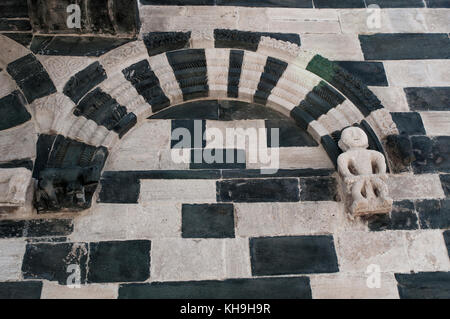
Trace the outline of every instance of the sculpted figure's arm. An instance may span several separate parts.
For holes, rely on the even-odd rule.
[[[373,154],[372,161],[375,161],[376,172],[373,173],[376,173],[381,174],[385,174],[387,169],[385,160],[384,156],[380,153],[378,152],[374,152]]]
[[[338,167],[340,174],[347,177],[348,176],[353,176],[349,169],[350,159],[346,154],[341,154],[338,158]]]

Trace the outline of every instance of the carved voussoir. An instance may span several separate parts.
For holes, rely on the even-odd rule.
[[[346,203],[352,216],[359,217],[391,213],[393,201],[390,197],[387,185],[386,164],[384,155],[379,152],[367,149],[368,145],[368,137],[362,129],[355,127],[349,127],[342,132],[341,140],[339,142],[339,147],[345,152],[338,157],[338,169]]]
[[[28,169],[22,168],[15,168],[13,169],[0,169],[0,210],[14,208],[22,207],[26,205],[27,197],[27,191],[30,185],[31,181],[31,173]]]

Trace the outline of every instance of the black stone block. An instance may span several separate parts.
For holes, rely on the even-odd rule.
[[[443,233],[444,237],[444,241],[445,241],[449,256],[450,258],[450,231],[446,231]]]
[[[119,136],[119,138],[121,138],[131,130],[137,123],[137,116],[133,113],[129,113],[121,119],[113,129]]]
[[[95,62],[90,65],[72,77],[66,84],[64,88],[64,93],[76,103],[78,103],[81,98],[93,88],[99,84],[107,78],[106,72],[100,64],[99,62]]]
[[[150,57],[152,56],[160,54],[164,52],[178,50],[189,47],[189,43],[191,35],[191,32],[151,32],[144,35],[143,39],[148,51]]]
[[[415,173],[428,173],[437,172],[450,173],[450,137],[446,136],[442,136],[433,138],[429,138],[424,136],[416,136],[412,138],[412,143],[414,155],[416,159],[412,164]]]
[[[166,53],[169,63],[173,70],[182,92],[184,100],[187,101],[193,99],[201,98],[209,96],[209,89],[207,77],[207,70],[205,50],[203,49],[186,49],[188,50],[174,51]]]
[[[420,114],[416,112],[392,112],[391,115],[393,120],[397,126],[398,130],[399,130],[400,134],[415,135],[425,135],[426,133]]]
[[[219,101],[219,120],[224,121],[243,120],[262,119],[266,120],[271,119],[286,119],[286,116],[270,108],[261,106],[257,104],[249,103],[238,101],[227,101]]]
[[[425,0],[426,4],[428,8],[450,8],[450,1],[448,0]]]
[[[371,231],[398,230],[413,230],[418,229],[418,219],[413,202],[406,200],[403,201],[395,202],[393,206],[392,212],[389,214],[376,215],[369,219],[368,226]]]
[[[244,56],[244,51],[238,50],[230,50],[229,65],[228,83],[227,96],[231,98],[239,98],[239,86],[242,69],[243,60]]]
[[[33,178],[37,179],[41,170],[45,169],[47,163],[54,143],[57,137],[56,135],[52,135],[40,134],[36,146],[36,158],[33,173]]]
[[[0,163],[0,168],[25,168],[31,171],[33,170],[33,161],[30,159],[23,159],[19,160],[15,160],[8,162]]]
[[[387,78],[385,72],[384,67],[382,62],[371,62],[349,61],[338,61],[337,64],[361,80],[365,85],[372,86],[388,86]]]
[[[409,106],[411,110],[422,111],[450,111],[450,87],[412,87],[410,88],[406,88],[404,89]]]
[[[140,192],[140,181],[133,176],[118,176],[106,177],[101,178],[101,190],[99,194],[99,202],[105,203],[128,204],[134,204],[138,203],[139,196]]]
[[[215,4],[215,0],[140,0],[141,5],[174,5],[178,6],[191,5],[213,5]]]
[[[87,244],[79,243],[60,243],[54,244],[41,243],[37,244],[27,244],[22,266],[22,274],[25,279],[43,279],[51,281],[56,281],[62,285],[67,285],[69,276],[72,274],[68,268],[71,265],[75,265],[79,266],[80,272],[80,279],[81,283],[85,283],[86,273],[86,265],[88,258],[88,248]]]
[[[366,5],[368,6],[373,5],[377,5],[381,8],[420,8],[424,7],[424,2],[421,0],[365,0]]]
[[[30,281],[26,282],[0,282],[0,299],[4,300],[9,299],[13,300],[16,299],[40,299],[41,295],[42,287],[42,282],[36,281]]]
[[[337,200],[337,187],[336,180],[331,177],[319,177],[315,178],[304,178],[300,179],[300,186],[301,192],[300,197],[301,201],[333,201]]]
[[[450,299],[450,272],[421,272],[423,273],[407,274],[395,274],[395,277],[398,283],[398,290],[401,299]]]
[[[206,121],[202,120],[172,120],[171,129],[171,148],[204,148],[206,145],[206,139],[205,141],[204,136],[206,129]],[[185,135],[178,135],[183,134]]]
[[[416,207],[419,217],[421,229],[446,229],[450,228],[450,200],[446,199],[444,200],[426,200],[420,201],[416,203]]]
[[[159,282],[155,282],[148,284],[135,284],[121,285],[119,289],[119,299],[223,299],[312,299],[309,277],[292,277],[290,278],[263,278],[241,279],[230,279],[222,281]]]
[[[216,100],[207,100],[203,101],[197,101],[191,102],[176,106],[171,107],[156,114],[151,116],[149,119],[169,119],[192,120],[218,120],[219,112],[219,102]]]
[[[130,66],[122,71],[126,79],[135,87],[137,91],[151,106],[153,112],[157,112],[169,106],[170,102],[169,98],[165,95],[160,85],[160,82],[158,78],[152,70],[147,60],[144,60]]]
[[[364,0],[313,0],[315,8],[365,8],[365,4]]]
[[[10,63],[7,68],[8,72],[16,82],[21,89],[29,103],[33,102],[34,100],[51,94],[57,91],[52,81],[40,62],[31,54],[29,54]]]
[[[411,139],[406,133],[401,135],[391,135],[387,136],[386,141],[386,151],[388,155],[387,157],[391,162],[391,166],[394,173],[398,173],[406,171],[408,166],[415,160],[415,157],[413,151]]]
[[[312,0],[244,0],[246,1],[240,0],[216,0],[216,5],[233,6],[257,7],[275,7],[296,8],[312,8]]]
[[[314,121],[314,118],[308,113],[304,111],[301,107],[297,106],[291,110],[290,115],[303,130],[307,130],[310,123]]]
[[[254,169],[250,169],[242,170],[236,169],[238,170],[222,170],[222,178],[227,179],[261,178],[284,177],[307,177],[330,176],[335,170],[319,169],[280,169],[276,172],[266,170]]]
[[[231,149],[192,149],[191,152],[191,156],[190,169],[246,169],[246,154],[245,150]]]
[[[94,283],[125,282],[138,282],[147,280],[150,275],[150,254],[151,242],[144,240],[137,240],[133,241],[122,241],[108,242],[90,243],[89,246],[88,283]]]
[[[446,196],[449,197],[450,197],[450,174],[446,174],[444,175],[440,175],[440,178],[442,186]]]
[[[71,234],[73,230],[73,224],[71,219],[37,219],[35,220],[4,220],[0,221],[0,238],[30,237],[44,237],[67,236]]]
[[[270,96],[271,92],[276,86],[279,80],[282,76],[288,65],[286,62],[270,57],[268,57],[264,69],[263,73],[261,74],[260,81],[254,96],[254,102],[262,105],[266,105],[268,97]]]
[[[103,173],[103,179],[117,179],[126,178],[139,180],[144,179],[159,179],[157,180],[166,179],[171,180],[175,179],[179,179],[183,180],[188,179],[209,179],[216,180],[221,178],[221,170],[151,170],[149,171],[107,171]]]
[[[132,41],[132,39],[126,38],[98,37],[90,37],[82,36],[84,37],[72,36],[34,36],[31,45],[31,51],[36,54],[45,55],[79,56],[91,56],[98,57],[122,45]]]
[[[318,146],[318,144],[306,131],[301,129],[294,121],[290,120],[266,120],[265,125],[267,132],[267,147],[309,147]],[[272,141],[272,129],[278,129],[278,141],[276,140]]]
[[[235,236],[234,225],[235,227],[234,218],[234,206],[231,204],[207,204],[193,205],[183,204],[182,209],[182,238],[234,238]]]
[[[28,18],[28,11],[27,0],[3,0],[0,4],[0,18]]]
[[[446,34],[434,33],[427,34],[415,33],[398,33],[384,34],[380,33],[372,35],[359,35],[362,50],[366,60],[398,60],[421,59],[450,59],[450,40]]]
[[[238,30],[220,29],[214,29],[215,45],[216,48],[232,48],[252,51],[256,51],[258,47],[261,37],[270,37],[274,39],[292,43],[300,46],[301,42],[299,34],[289,33],[281,33],[259,32],[242,31]]]
[[[298,179],[257,179],[239,180],[230,180],[218,181],[216,185],[218,202],[297,202],[300,200]]]
[[[253,276],[285,275],[290,274],[331,273],[339,271],[336,253],[332,236],[300,236],[296,237],[276,237],[250,238],[250,248],[252,272]]]
[[[17,126],[26,122],[31,119],[31,115],[27,110],[25,106],[26,102],[22,94],[19,91],[15,91],[10,94],[0,99],[0,131]]]
[[[119,124],[128,116],[126,107],[121,105],[107,93],[103,92],[99,87],[94,90],[87,94],[79,103],[74,111],[74,116],[83,116],[95,122],[99,125],[105,127],[109,130],[113,130],[118,133],[122,132]],[[132,120],[128,129],[132,127],[134,124]],[[128,128],[124,124],[123,129]]]
[[[2,35],[6,36],[11,39],[17,42],[23,46],[26,47],[28,47],[32,41],[33,35],[32,33],[3,33]]]
[[[339,156],[342,152],[335,141],[334,141],[332,137],[328,135],[321,137],[321,144],[327,153],[334,165],[337,167],[337,160]]]

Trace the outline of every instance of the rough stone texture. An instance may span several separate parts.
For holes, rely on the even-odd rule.
[[[118,285],[110,284],[103,285],[97,284],[84,285],[79,288],[73,288],[56,284],[49,282],[44,282],[43,286],[42,291],[41,299],[116,299],[118,296]]]
[[[217,279],[221,279],[239,277],[250,277],[250,271],[248,241],[245,239],[213,239],[209,240],[201,239],[162,239],[152,241],[152,253],[151,276],[151,281],[176,281]]]
[[[216,192],[215,181],[197,180],[141,180],[141,191],[139,201],[141,203],[154,203],[160,201],[173,201],[187,203],[193,203],[216,202]]]
[[[74,225],[74,232],[70,235],[70,239],[75,242],[83,241],[125,240],[138,238],[147,239],[173,237],[179,237],[181,233],[181,204],[169,203],[162,203],[155,205],[151,204],[133,205],[129,205],[101,204],[94,206],[90,213],[76,219]]]
[[[0,266],[1,270],[0,275],[0,281],[5,281],[20,280],[21,276],[21,266],[26,244],[24,241],[14,240],[0,240]]]
[[[389,188],[389,192],[394,199],[394,200],[415,199],[438,198],[444,198],[445,196],[440,183],[439,176],[437,175],[399,175],[395,176],[390,176],[387,183]]]
[[[421,112],[420,115],[422,119],[426,132],[428,136],[444,136],[442,135],[450,136],[450,112]]]
[[[381,288],[369,288],[367,285],[368,275],[363,273],[358,274],[358,273],[353,274],[343,273],[344,274],[314,275],[310,277],[313,295],[313,299],[398,299],[397,283],[392,273],[385,273],[381,274]]]
[[[425,273],[409,274],[396,274],[396,278],[398,285],[399,294],[401,299],[446,299],[450,298],[450,272],[423,272]]]
[[[30,281],[26,282],[4,282],[0,283],[0,299],[11,299],[13,300],[18,299],[39,299],[41,296],[42,282],[36,281]]]
[[[32,122],[28,122],[24,124],[6,131],[0,131],[0,154],[2,154],[1,161],[4,162],[8,162],[13,160],[31,158],[35,157],[36,147],[36,136],[34,130],[34,126]]]

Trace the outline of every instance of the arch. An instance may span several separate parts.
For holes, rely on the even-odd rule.
[[[389,113],[377,98],[363,83],[335,64],[319,55],[303,50],[296,44],[275,39],[269,36],[259,36],[256,51],[238,48],[217,48],[217,42],[207,34],[192,35],[188,45],[183,37],[175,33],[170,41],[183,41],[181,47],[172,43],[170,52],[148,47],[148,41],[134,41],[112,50],[84,69],[71,75],[63,90],[29,101],[37,131],[41,134],[39,142],[53,145],[47,154],[43,154],[36,160],[34,177],[43,180],[50,175],[55,176],[59,170],[72,169],[73,178],[77,179],[81,176],[89,182],[89,196],[94,192],[109,151],[130,129],[152,115],[164,109],[190,101],[206,99],[227,99],[260,104],[270,107],[292,118],[325,148],[334,164],[340,152],[334,137],[347,126],[358,125],[367,132],[374,148],[383,152],[383,142],[389,135],[398,135],[398,131]],[[84,209],[90,205],[90,199],[79,205],[63,204],[64,200],[54,199],[60,204],[37,208],[44,210],[59,210],[66,207]],[[48,197],[48,190],[42,187],[37,191],[38,203],[40,194]],[[50,169],[51,174],[42,174]]]

